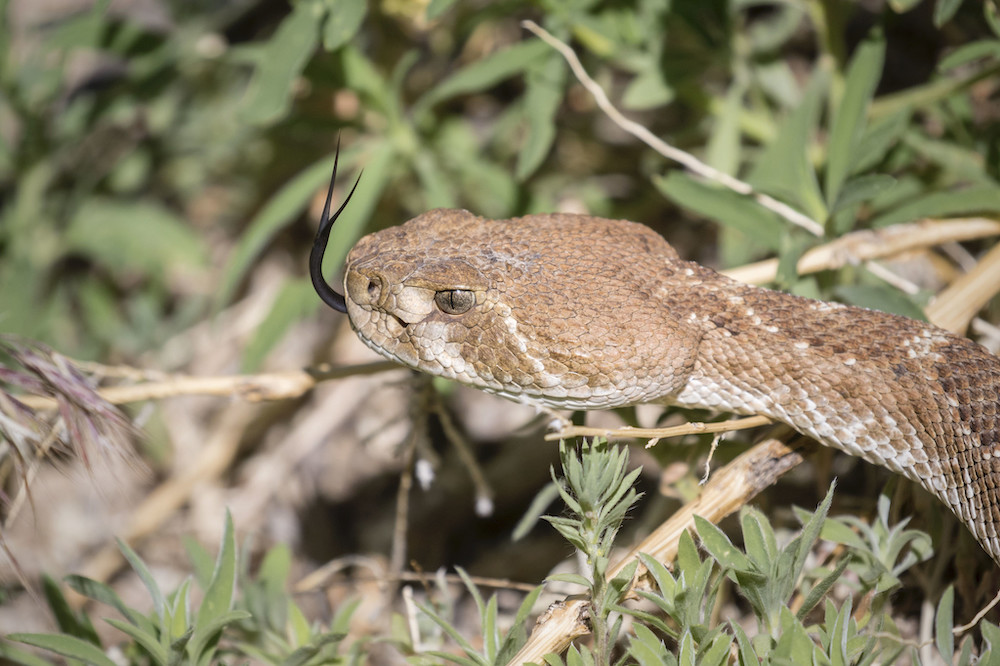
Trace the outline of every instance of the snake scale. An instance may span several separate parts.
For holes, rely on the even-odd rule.
[[[643,403],[660,403],[771,417],[822,443],[905,475],[947,504],[996,562],[1000,557],[1000,360],[978,344],[925,323],[877,311],[807,299],[739,283],[696,263],[682,260],[665,240],[647,227],[627,221],[568,214],[533,215],[509,220],[484,219],[462,210],[437,209],[361,239],[348,254],[344,281],[346,300],[323,280],[320,268],[330,229],[339,212],[329,217],[330,193],[311,261],[313,282],[324,301],[346,314],[359,337],[376,352],[410,367],[526,403],[566,409],[600,409]]]

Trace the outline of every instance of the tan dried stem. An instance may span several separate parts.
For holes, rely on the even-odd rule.
[[[928,219],[913,223],[900,224],[880,229],[855,231],[844,235],[837,239],[811,249],[802,256],[797,265],[798,275],[806,275],[864,261],[889,257],[908,251],[936,246],[952,242],[963,241],[1000,235],[1000,222],[984,218],[959,218],[946,220]],[[770,259],[722,271],[726,276],[750,284],[762,284],[775,280],[778,268],[778,259]]]
[[[186,395],[210,395],[232,397],[241,397],[251,402],[298,398],[313,388],[320,382],[349,376],[364,375],[399,369],[399,365],[390,361],[374,362],[333,368],[326,364],[302,370],[245,375],[203,377],[184,375],[171,375],[162,380],[133,385],[105,387],[98,392],[103,399],[113,404],[121,404]],[[56,400],[43,396],[17,396],[20,401],[32,409],[50,409],[57,407]]]
[[[639,428],[627,426],[613,429],[569,425],[563,428],[559,432],[546,435],[545,439],[550,441],[585,436],[595,437],[647,439],[653,440],[695,434],[719,433],[749,429],[772,423],[771,419],[763,416],[753,416],[739,419],[719,422],[690,422],[677,426],[658,428]]]
[[[805,229],[815,236],[823,236],[823,225],[768,195],[754,191],[749,184],[706,164],[690,154],[668,144],[640,124],[625,117],[611,102],[604,90],[589,76],[572,48],[530,20],[522,21],[522,26],[533,33],[555,49],[565,58],[577,79],[591,94],[602,111],[618,126],[667,158],[679,163],[695,174],[724,186],[739,194],[751,197],[761,205],[792,223]]]

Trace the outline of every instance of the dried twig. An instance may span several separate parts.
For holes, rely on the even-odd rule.
[[[319,382],[351,376],[372,374],[401,368],[398,364],[390,361],[377,361],[368,363],[333,368],[326,364],[302,370],[248,375],[201,377],[185,375],[172,375],[163,380],[134,385],[105,387],[97,392],[103,399],[113,404],[120,404],[185,395],[239,396],[251,402],[297,398],[313,388]],[[56,401],[45,396],[18,396],[21,402],[32,409],[50,409],[56,406]]]
[[[584,436],[614,438],[659,439],[694,434],[717,433],[749,429],[772,423],[771,419],[763,416],[752,416],[734,420],[707,423],[701,422],[690,422],[682,425],[662,428],[638,428],[628,426],[612,429],[568,425],[558,432],[545,435],[545,439],[549,441]]]
[[[532,21],[522,21],[522,26],[536,35],[563,55],[577,79],[590,92],[603,112],[619,127],[648,145],[662,155],[679,163],[697,175],[722,185],[742,195],[753,197],[758,203],[792,223],[805,229],[816,236],[823,236],[823,227],[819,223],[789,206],[763,193],[755,192],[749,184],[712,167],[686,152],[669,145],[640,124],[628,119],[612,104],[604,91],[588,74],[571,48]]]
[[[983,218],[962,218],[942,220],[929,219],[914,223],[901,224],[875,230],[862,230],[849,233],[837,239],[809,250],[800,259],[797,265],[798,275],[810,274],[868,260],[889,257],[906,251],[954,242],[1000,235],[1000,221]],[[779,259],[771,259],[721,271],[734,279],[751,284],[761,284],[774,280],[777,274]]]

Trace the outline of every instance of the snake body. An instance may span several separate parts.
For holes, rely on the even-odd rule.
[[[948,505],[995,560],[1000,561],[1000,422],[1000,361],[981,346],[926,323],[871,310],[812,300],[738,283],[696,263],[685,261],[654,231],[633,222],[563,214],[537,215],[507,220],[485,219],[464,211],[436,209],[403,224],[363,237],[348,255],[345,279],[346,307],[353,328],[369,348],[413,368],[454,380],[519,401],[557,408],[598,409],[642,403],[662,403],[771,417],[827,445],[890,469],[912,479]]]

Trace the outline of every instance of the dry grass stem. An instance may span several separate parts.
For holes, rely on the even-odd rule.
[[[1000,591],[999,589],[993,599],[987,604],[966,624],[952,628],[953,635],[960,635],[968,631],[978,625],[985,615],[1000,602]]]
[[[822,236],[824,231],[822,225],[791,207],[765,194],[755,192],[749,184],[712,167],[686,152],[669,145],[640,124],[628,119],[613,105],[604,91],[588,74],[573,50],[566,44],[552,35],[531,20],[522,21],[522,26],[536,35],[563,55],[577,79],[591,93],[601,110],[618,126],[664,156],[681,164],[695,174],[724,186],[742,195],[753,197],[758,203],[792,223],[805,229],[815,236]]]
[[[336,584],[354,585],[360,582],[371,582],[384,583],[390,581],[390,577],[386,574],[384,567],[374,558],[362,556],[345,556],[331,561],[310,573],[292,586],[294,594],[304,594]],[[470,575],[469,578],[476,586],[501,590],[511,590],[528,593],[534,590],[538,585],[505,579]],[[402,571],[392,582],[414,582],[425,583],[429,576],[423,572]],[[332,577],[348,568],[365,568],[372,572],[370,577],[355,574],[348,578],[332,581]],[[439,574],[448,582],[460,586],[465,585],[462,577],[457,574]]]
[[[961,219],[935,220],[929,219],[914,223],[901,224],[875,230],[864,230],[852,232],[826,244],[810,249],[800,259],[796,269],[800,276],[841,267],[847,264],[888,257],[914,249],[931,247],[949,243],[1000,235],[1000,222],[983,218],[963,218]],[[763,284],[775,279],[778,268],[778,259],[770,259],[722,271],[726,276],[750,284]]]
[[[965,331],[970,322],[984,305],[1000,291],[1000,243],[983,256],[974,269],[965,274],[939,293],[926,310],[929,319],[940,327],[960,333]]]
[[[691,422],[677,426],[661,428],[638,428],[626,426],[621,428],[611,429],[568,425],[557,433],[546,434],[545,439],[550,441],[584,436],[614,438],[658,439],[682,436],[692,434],[718,433],[749,429],[772,423],[771,419],[763,416],[753,416],[744,418],[713,423]]]
[[[332,368],[326,364],[302,370],[246,375],[203,377],[184,375],[172,375],[164,380],[125,386],[111,386],[100,389],[98,393],[103,399],[112,404],[123,404],[186,395],[210,395],[231,397],[237,396],[252,402],[297,398],[324,381],[358,375],[365,375],[400,369],[399,365],[390,361],[377,361],[369,363]],[[51,409],[57,406],[56,401],[49,397],[24,395],[17,398],[24,404],[33,409]]]

